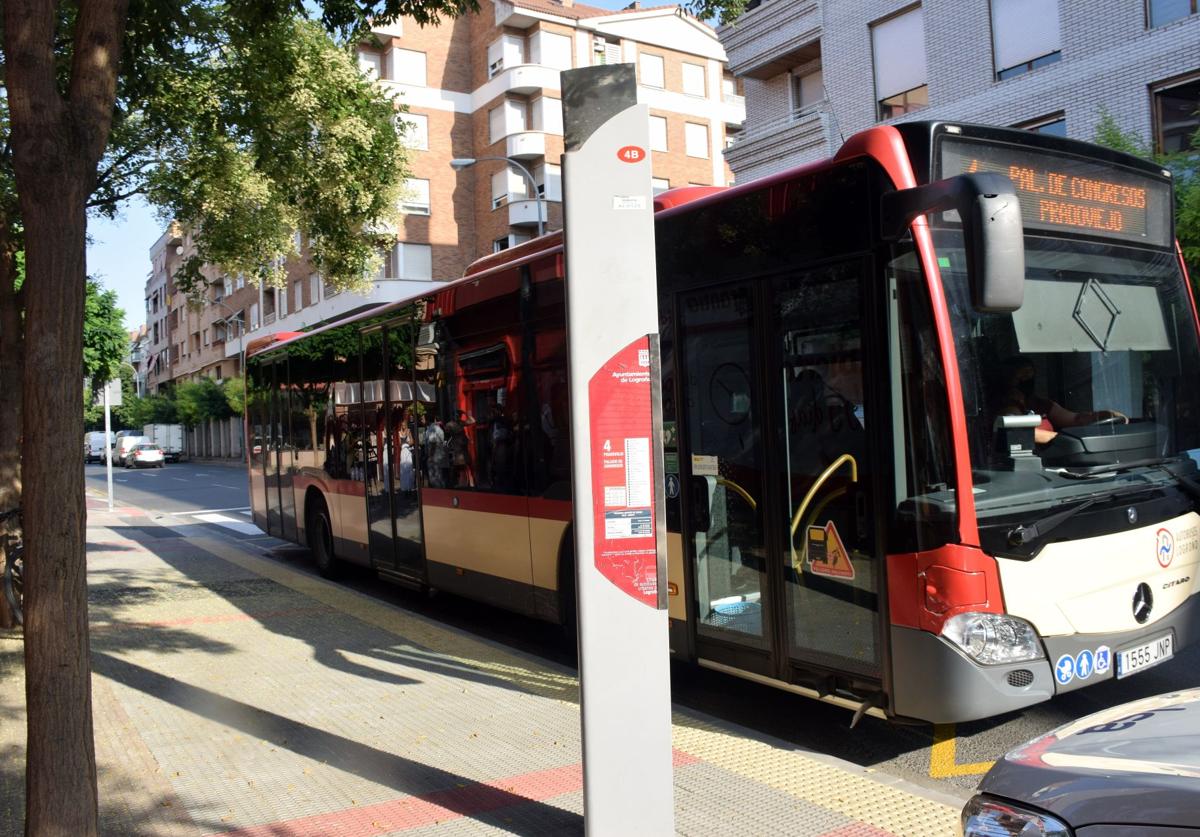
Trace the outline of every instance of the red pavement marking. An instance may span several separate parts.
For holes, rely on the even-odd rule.
[[[823,833],[818,837],[896,837],[893,833],[876,827],[868,823],[856,822],[847,824]]]
[[[482,784],[472,784],[418,796],[411,796],[378,804],[254,826],[227,832],[218,832],[224,837],[304,837],[315,834],[336,834],[340,837],[358,837],[414,829],[498,810],[529,801],[541,801],[581,790],[583,786],[582,764],[573,765],[533,772]],[[678,767],[699,762],[698,757],[673,749],[673,766]]]

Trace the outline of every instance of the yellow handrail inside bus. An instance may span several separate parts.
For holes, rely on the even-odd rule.
[[[716,483],[731,489],[740,495],[746,500],[753,510],[757,510],[757,505],[755,500],[746,490],[736,483],[722,477],[716,477]]]
[[[809,489],[795,513],[791,522],[789,544],[791,548],[792,561],[794,568],[796,564],[796,557],[794,543],[794,536],[806,510],[815,495],[829,478],[844,464],[849,463],[851,470],[850,477],[852,482],[858,482],[858,469],[856,459],[850,454],[846,453],[841,455],[830,465],[826,468]]]

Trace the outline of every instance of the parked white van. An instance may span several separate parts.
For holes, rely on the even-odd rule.
[[[106,433],[102,431],[93,431],[85,434],[85,463],[102,462],[106,461],[106,442],[111,445],[114,440],[114,434],[109,432],[106,439]]]

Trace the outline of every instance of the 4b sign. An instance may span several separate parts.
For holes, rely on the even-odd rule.
[[[646,159],[646,150],[636,145],[626,145],[617,150],[617,156],[622,162],[631,163],[639,163]]]

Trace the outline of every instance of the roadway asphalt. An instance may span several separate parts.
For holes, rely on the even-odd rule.
[[[1200,686],[1200,647],[1192,646],[1168,663],[1122,681],[1112,680],[1007,716],[955,726],[903,726],[868,717],[851,731],[849,711],[713,672],[680,665],[673,668],[673,691],[676,702],[810,749],[965,798],[994,760],[1016,745],[1092,712],[1127,701],[1172,690]],[[247,475],[239,465],[185,462],[143,471],[114,470],[115,503],[135,505],[157,515],[187,518],[200,513],[214,520],[210,528],[244,549],[315,573],[306,550],[259,533],[249,525]],[[382,582],[366,571],[351,571],[342,582],[359,591],[488,638],[561,663],[570,663],[573,653],[547,624],[446,595],[429,598]],[[86,474],[88,489],[105,490],[104,466],[88,465]]]

